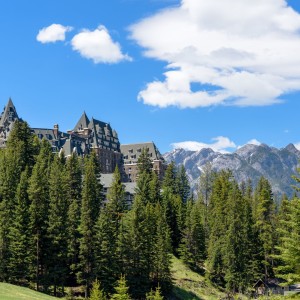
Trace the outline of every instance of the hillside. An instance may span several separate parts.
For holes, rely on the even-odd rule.
[[[270,181],[274,194],[279,197],[284,193],[291,196],[293,192],[292,186],[294,182],[291,176],[297,174],[297,168],[299,167],[300,151],[296,149],[294,145],[290,144],[284,148],[278,149],[264,144],[258,145],[249,144],[240,148],[234,153],[223,154],[209,149],[203,149],[199,151],[189,151],[182,149],[177,149],[163,155],[167,162],[173,161],[178,165],[184,165],[191,183],[192,188],[196,190],[199,179],[204,167],[207,163],[211,163],[213,169],[217,171],[224,169],[230,169],[238,182],[246,181],[249,177],[255,186],[259,179],[262,175]]]
[[[49,296],[35,291],[28,288],[21,287],[10,284],[4,283],[0,283],[0,299],[3,300],[52,300],[57,299],[59,298]]]
[[[172,298],[183,300],[193,300],[191,299],[199,300],[197,299],[210,300],[219,299],[225,296],[225,295],[206,281],[204,277],[193,271],[183,264],[181,260],[180,260],[173,256],[172,261],[172,276],[174,285],[173,289]]]

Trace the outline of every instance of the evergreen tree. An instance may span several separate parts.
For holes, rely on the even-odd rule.
[[[35,151],[33,141],[33,136],[31,133],[27,123],[23,122],[16,122],[10,134],[10,136],[7,142],[7,148],[3,150],[1,154],[0,171],[0,279],[7,280],[10,276],[8,269],[10,258],[10,232],[13,227],[13,221],[15,218],[16,204],[17,206],[16,197],[15,198],[18,185],[19,184],[22,172],[27,168],[31,170],[34,160]]]
[[[162,193],[162,205],[164,209],[166,216],[168,225],[170,229],[170,232],[172,244],[173,253],[177,254],[178,247],[179,247],[182,235],[182,231],[184,226],[184,207],[180,196],[172,193],[172,189],[165,187]]]
[[[164,299],[161,293],[160,287],[159,286],[154,290],[156,291],[151,290],[146,296],[146,300],[162,300]]]
[[[138,167],[139,175],[144,172],[148,174],[151,174],[153,168],[152,163],[149,156],[149,149],[147,148],[143,148],[141,153],[138,159]]]
[[[100,284],[98,280],[96,279],[92,284],[91,294],[89,298],[89,300],[107,300],[107,297],[103,290],[100,288]]]
[[[54,286],[54,295],[56,296],[58,286],[64,287],[66,281],[68,268],[67,267],[67,253],[68,255],[67,240],[68,235],[67,228],[67,223],[68,203],[66,199],[67,186],[66,181],[64,161],[59,156],[55,156],[53,163],[52,162],[49,183],[49,197],[50,201],[49,206],[49,215],[47,233],[49,243],[47,259],[49,283]]]
[[[139,299],[144,297],[146,292],[150,289],[150,271],[151,258],[149,255],[149,242],[153,234],[153,226],[151,229],[148,222],[149,220],[149,212],[147,212],[149,205],[145,206],[139,197],[136,197],[133,204],[132,210],[125,215],[122,221],[122,229],[119,235],[119,254],[121,261],[122,272],[125,274],[130,288],[130,293],[133,297]]]
[[[68,258],[68,263],[70,270],[71,274],[71,282],[75,284],[75,275],[78,271],[79,255],[79,242],[80,236],[79,232],[80,218],[81,198],[82,188],[82,176],[81,161],[78,157],[74,152],[67,161],[66,166],[66,197],[67,205],[69,206],[68,210],[67,223],[67,232],[68,248],[67,252]]]
[[[84,174],[82,193],[81,215],[79,231],[81,235],[80,242],[79,268],[78,277],[80,281],[85,284],[85,296],[87,298],[91,283],[94,279],[95,267],[95,225],[99,215],[101,202],[103,198],[102,193],[102,187],[100,183],[100,176],[98,162],[95,153],[92,153],[90,157],[85,157]]]
[[[275,205],[273,200],[273,196],[270,184],[267,179],[262,177],[259,181],[255,191],[254,198],[254,209],[255,229],[257,233],[259,241],[261,242],[262,246],[263,265],[264,271],[263,271],[265,278],[273,277],[273,259],[276,235],[275,234]]]
[[[249,236],[252,224],[248,222],[247,207],[248,203],[243,199],[242,194],[236,182],[233,182],[228,199],[228,220],[227,224],[228,227],[225,238],[224,251],[225,278],[227,290],[232,293],[239,292],[245,292],[246,288],[250,285],[253,280],[253,274],[249,273],[250,270],[249,265],[251,262],[252,253],[251,252],[251,236]]]
[[[170,254],[171,250],[171,242],[169,229],[164,211],[160,204],[158,203],[155,208],[156,222],[156,232],[154,238],[153,244],[154,248],[152,252],[151,262],[152,272],[152,286],[158,286],[162,287],[163,293],[166,294],[170,291],[172,285],[171,272],[170,270],[171,266]],[[157,291],[159,294],[160,290]]]
[[[120,274],[119,263],[118,265],[119,260],[117,250],[118,234],[119,236],[121,218],[127,207],[125,197],[125,190],[123,185],[121,182],[121,177],[118,168],[116,167],[112,184],[107,197],[108,201],[106,205],[102,210],[96,225],[96,239],[95,243],[96,247],[96,274],[102,283],[105,291],[109,293],[113,291],[113,286]]]
[[[226,237],[228,225],[227,210],[228,212],[228,200],[230,192],[232,188],[232,176],[231,172],[226,171],[222,171],[216,175],[213,183],[212,192],[208,208],[209,214],[209,234],[207,266],[208,266],[208,278],[213,282],[221,286],[225,286],[225,281],[224,277],[225,275],[224,252],[225,237]]]
[[[190,195],[190,187],[188,177],[187,177],[185,168],[182,164],[181,167],[179,167],[177,174],[177,190],[179,195],[184,203],[186,203]]]
[[[111,299],[116,300],[130,300],[131,298],[129,294],[128,293],[129,288],[127,287],[126,282],[125,276],[120,276],[122,277],[118,280],[118,284],[115,288],[115,292],[116,291],[112,296]]]
[[[161,182],[160,182],[158,177],[156,173],[153,170],[151,177],[151,179],[149,185],[149,201],[154,204],[160,202],[161,202],[161,195],[160,191],[161,187]]]
[[[30,240],[29,221],[30,221],[29,206],[30,205],[27,191],[29,184],[29,170],[27,167],[22,173],[19,185],[18,186],[16,196],[16,201],[15,216],[13,221],[13,225],[10,234],[10,241],[11,239],[10,251],[11,253],[9,265],[9,270],[11,281],[12,282],[26,281],[29,280],[29,268],[30,264],[29,253]]]
[[[167,168],[164,177],[162,186],[163,190],[167,189],[170,190],[171,193],[175,195],[178,194],[178,190],[177,175],[175,164],[173,161],[167,166]]]
[[[280,214],[278,231],[279,235],[279,245],[277,246],[278,254],[274,257],[277,259],[278,265],[275,270],[278,277],[282,278],[286,281],[286,285],[293,284],[299,282],[300,278],[300,234],[300,198],[295,198],[289,202],[284,202],[280,212]]]
[[[181,256],[186,264],[187,264],[192,268],[198,270],[203,267],[203,263],[205,258],[205,234],[203,224],[201,217],[201,212],[199,203],[194,203],[191,199],[187,203],[185,222],[185,227],[183,231],[183,237],[181,242],[180,251]]]
[[[30,251],[32,262],[34,268],[31,272],[32,276],[36,284],[36,289],[39,290],[39,286],[42,280],[45,282],[46,268],[46,256],[48,245],[46,236],[47,234],[48,219],[49,203],[49,180],[50,167],[52,160],[52,153],[50,144],[45,140],[43,140],[41,146],[40,152],[37,158],[37,161],[33,168],[29,184],[28,192],[29,198],[31,202],[29,211],[30,213],[30,222],[31,244]]]

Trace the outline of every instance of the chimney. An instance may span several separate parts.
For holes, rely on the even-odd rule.
[[[54,129],[53,129],[55,137],[58,138],[59,126],[60,125],[56,124],[54,125]]]

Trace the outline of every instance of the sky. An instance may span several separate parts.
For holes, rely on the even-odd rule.
[[[107,1],[91,0],[16,0],[0,1],[0,105],[4,107],[11,96],[19,115],[33,127],[51,128],[57,123],[62,131],[73,129],[84,110],[91,117],[109,123],[117,131],[122,144],[154,141],[162,153],[178,148],[197,150],[208,147],[221,152],[231,152],[248,143],[258,144],[262,142],[280,149],[293,142],[300,150],[300,128],[299,124],[300,106],[300,0],[266,0],[111,0]]]

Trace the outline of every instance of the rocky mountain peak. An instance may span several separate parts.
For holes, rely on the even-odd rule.
[[[300,151],[292,144],[287,145],[284,149],[279,149],[263,144],[260,145],[248,144],[243,146],[233,153],[223,154],[216,152],[209,148],[205,148],[198,151],[189,151],[182,149],[177,149],[163,155],[167,162],[173,161],[178,165],[184,165],[191,182],[191,186],[195,188],[198,184],[199,178],[205,165],[210,162],[214,170],[219,171],[222,169],[230,169],[238,182],[245,181],[250,178],[255,186],[261,176],[266,177],[272,185],[274,194],[279,198],[283,194],[292,195],[293,191],[291,187],[294,183],[292,175],[299,176],[297,169],[300,165]]]

